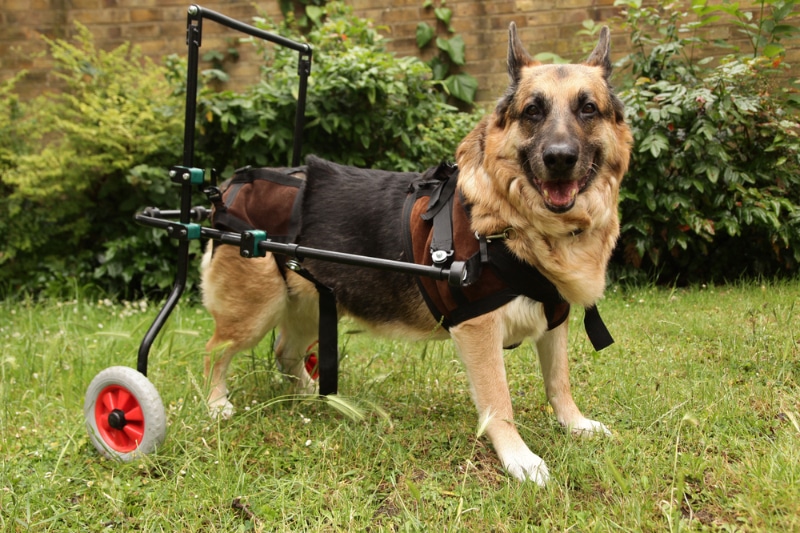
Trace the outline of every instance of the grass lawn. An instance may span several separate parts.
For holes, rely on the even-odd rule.
[[[82,412],[85,389],[96,373],[112,365],[135,366],[138,345],[159,306],[142,302],[120,304],[83,298],[64,302],[0,301],[0,527],[4,531],[563,531],[800,531],[800,282],[675,289],[611,287],[600,309],[617,343],[600,353],[593,352],[582,329],[582,311],[573,313],[571,363],[574,397],[586,415],[608,424],[614,438],[575,440],[558,426],[545,399],[535,352],[529,343],[507,353],[506,362],[521,435],[549,466],[553,481],[544,489],[510,479],[503,472],[487,440],[477,437],[477,417],[465,388],[465,376],[449,342],[407,344],[360,335],[348,321],[340,325],[341,364],[340,391],[353,413],[319,399],[292,399],[273,365],[270,342],[235,360],[230,381],[237,413],[228,421],[211,421],[203,404],[202,349],[213,325],[203,309],[185,301],[175,312],[151,352],[149,378],[160,393],[167,410],[169,433],[159,452],[125,464],[102,458],[89,443]]]

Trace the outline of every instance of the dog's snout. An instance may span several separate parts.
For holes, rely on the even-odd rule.
[[[577,163],[579,158],[579,147],[573,143],[561,142],[563,143],[555,143],[551,144],[545,148],[542,155],[545,166],[550,170],[556,172],[564,172],[573,169]]]

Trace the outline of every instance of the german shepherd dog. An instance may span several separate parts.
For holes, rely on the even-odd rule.
[[[609,30],[603,27],[596,47],[584,63],[571,65],[540,65],[526,52],[511,22],[507,63],[511,84],[492,112],[457,147],[458,191],[471,206],[470,223],[475,235],[495,235],[511,227],[513,231],[504,243],[516,258],[537,268],[569,303],[587,308],[595,304],[604,292],[607,264],[619,233],[618,192],[629,162],[631,135],[623,117],[623,105],[610,88]],[[516,478],[544,485],[550,476],[543,460],[529,449],[516,430],[504,365],[503,347],[532,338],[540,360],[546,394],[559,423],[575,435],[611,435],[604,424],[584,417],[572,398],[568,372],[568,320],[549,331],[542,304],[521,295],[496,309],[443,330],[429,311],[413,276],[308,259],[302,264],[316,279],[334,290],[338,308],[376,333],[409,339],[452,338],[464,365],[480,420],[507,473]],[[272,328],[280,328],[275,354],[280,368],[291,378],[297,393],[312,393],[316,386],[304,366],[306,349],[318,335],[318,294],[313,283],[289,270],[282,274],[274,256],[244,260],[235,246],[209,247],[203,261],[202,284],[204,303],[215,319],[215,331],[207,346],[205,369],[210,385],[208,404],[214,414],[229,417],[234,410],[227,397],[226,374],[232,356],[256,345]],[[304,197],[302,226],[296,242],[304,246],[368,256],[407,261],[400,228],[403,206],[410,180],[417,175],[340,167],[311,158]]]

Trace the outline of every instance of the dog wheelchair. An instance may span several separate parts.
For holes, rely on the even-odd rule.
[[[197,5],[188,7],[186,35],[188,55],[183,151],[182,164],[169,169],[169,179],[180,186],[180,209],[147,208],[133,217],[139,224],[165,230],[177,243],[177,259],[175,280],[171,291],[140,344],[136,368],[117,366],[107,368],[96,375],[88,387],[84,405],[84,417],[91,442],[99,452],[109,458],[130,461],[139,455],[151,453],[165,441],[167,431],[165,410],[157,390],[147,378],[148,357],[151,347],[185,290],[189,266],[189,245],[192,240],[204,239],[239,247],[241,256],[246,258],[261,257],[268,252],[286,257],[287,268],[303,272],[302,261],[308,258],[361,267],[392,271],[444,281],[453,286],[464,286],[467,282],[469,270],[465,261],[454,261],[442,266],[426,265],[344,253],[279,242],[262,229],[242,231],[225,231],[201,225],[210,217],[211,209],[201,206],[192,206],[192,193],[198,189],[210,196],[217,192],[216,175],[212,169],[208,183],[205,170],[194,167],[194,153],[198,79],[198,60],[204,20],[212,21],[235,31],[297,52],[299,85],[291,163],[296,167],[300,162],[308,80],[311,69],[312,50],[310,46],[262,30]],[[321,395],[336,394],[338,389],[338,345],[336,303],[332,292],[318,285],[320,313],[318,357],[319,391]]]

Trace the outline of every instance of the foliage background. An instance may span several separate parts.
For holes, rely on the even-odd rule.
[[[689,5],[666,1],[643,6],[639,0],[617,0],[624,13],[614,25],[629,33],[634,51],[620,62],[616,79],[635,138],[634,158],[623,188],[623,231],[612,271],[621,279],[685,283],[729,280],[742,276],[793,275],[800,260],[800,150],[797,96],[790,81],[794,71],[784,62],[784,43],[799,36],[792,17],[799,3],[793,0],[764,0],[754,16],[729,3],[713,5],[697,0]],[[177,193],[166,177],[167,169],[181,159],[184,64],[173,56],[156,65],[127,44],[109,52],[96,49],[85,28],[75,42],[47,41],[65,89],[25,104],[14,92],[15,79],[0,85],[4,105],[0,109],[0,292],[61,293],[75,285],[94,284],[120,296],[163,293],[172,283],[175,249],[163,231],[136,226],[130,217],[145,206],[177,207]],[[448,104],[439,72],[415,57],[399,58],[387,52],[379,32],[339,3],[312,2],[310,16],[294,17],[292,11],[280,25],[261,19],[258,24],[272,31],[311,42],[314,52],[303,151],[345,163],[402,170],[421,169],[452,157],[457,143],[477,121],[483,110],[463,112]],[[198,165],[228,171],[241,165],[285,165],[289,162],[296,93],[296,55],[264,46],[261,51],[266,65],[260,82],[240,92],[211,89],[225,74],[217,69],[204,72],[207,85],[200,94]],[[710,23],[734,24],[749,40],[752,49],[734,50],[703,36]],[[598,26],[588,23],[586,33],[591,35]]]
[[[798,28],[788,23],[797,1],[764,1],[760,19],[740,10],[737,4],[694,1],[688,11],[675,1],[646,6],[637,0],[618,0],[616,4],[624,7],[622,25],[630,34],[634,51],[619,64],[628,79],[620,92],[634,136],[634,149],[630,171],[624,183],[621,206],[623,226],[618,258],[630,275],[633,268],[651,278],[678,283],[731,280],[743,276],[772,276],[796,273],[800,256],[800,126],[797,103],[798,93],[791,77],[796,71],[784,62],[784,41],[798,38]],[[721,21],[737,26],[751,47],[742,50],[705,37],[709,24]]]

